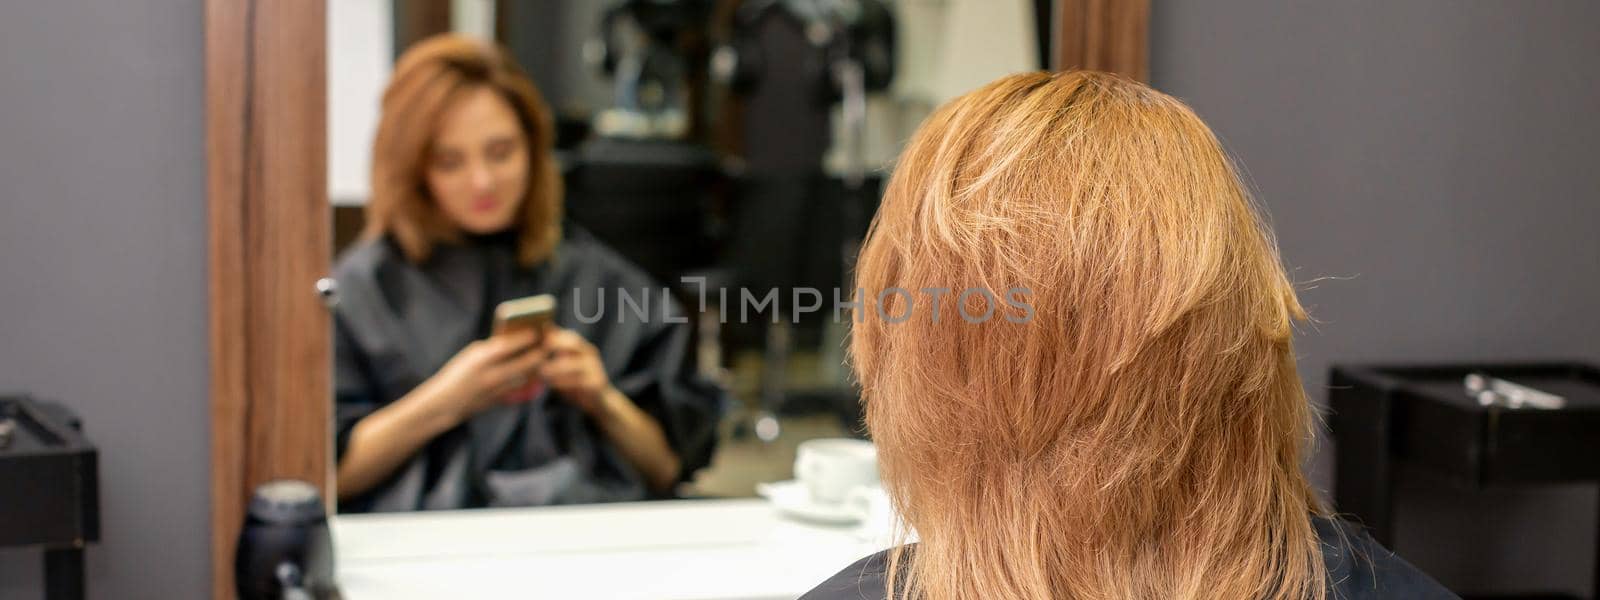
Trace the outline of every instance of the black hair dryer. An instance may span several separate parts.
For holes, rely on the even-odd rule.
[[[250,500],[247,515],[238,539],[235,558],[235,581],[239,600],[315,600],[336,599],[340,597],[335,584],[331,537],[321,496],[314,486],[299,480],[277,480],[259,486]]]

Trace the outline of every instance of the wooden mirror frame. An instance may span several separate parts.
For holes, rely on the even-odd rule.
[[[333,460],[331,425],[331,319],[314,286],[331,268],[331,212],[326,183],[327,0],[205,0],[205,69],[208,194],[210,328],[212,598],[234,598],[233,569],[234,546],[250,493],[260,483],[279,478],[301,479],[317,485],[332,508]],[[1053,31],[1054,66],[1073,65],[1120,72],[1143,81],[1147,76],[1149,0],[1055,0]]]
[[[205,0],[205,68],[208,195],[210,328],[212,598],[234,598],[233,550],[251,490],[263,482],[284,477],[317,484],[329,499],[332,469],[330,317],[315,290],[315,282],[329,271],[330,212],[326,180],[326,0]]]

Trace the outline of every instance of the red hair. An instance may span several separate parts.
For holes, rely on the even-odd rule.
[[[1300,467],[1314,422],[1291,354],[1291,322],[1304,316],[1269,234],[1217,139],[1192,111],[1179,101],[1117,75],[1081,72],[1019,74],[1001,79],[942,106],[920,127],[896,167],[856,268],[867,316],[853,330],[851,348],[887,487],[897,508],[921,538],[913,558],[891,553],[891,597],[898,581],[913,598],[1017,598],[1322,598],[1326,574],[1310,517],[1322,511]],[[1027,289],[1031,320],[934,321],[924,312],[901,324],[874,318],[876,289]],[[895,295],[887,295],[883,313],[905,314]]]
[[[456,239],[460,233],[433,201],[425,183],[424,169],[440,119],[448,109],[471,92],[486,87],[498,93],[515,112],[527,141],[529,160],[529,182],[518,223],[518,261],[530,266],[548,258],[560,240],[562,183],[552,155],[553,123],[551,112],[536,88],[504,48],[463,35],[442,33],[417,44],[400,56],[382,101],[382,113],[374,143],[372,174],[372,195],[367,205],[366,238],[392,237],[411,262],[426,261],[436,242]]]

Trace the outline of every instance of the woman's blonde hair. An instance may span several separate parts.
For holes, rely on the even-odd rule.
[[[1310,517],[1323,512],[1300,468],[1314,423],[1291,353],[1291,324],[1304,316],[1269,233],[1213,132],[1182,102],[1119,76],[1081,72],[1014,74],[944,105],[925,121],[898,162],[856,268],[867,317],[853,329],[851,351],[890,497],[921,542],[890,553],[890,593],[929,599],[1208,599],[1323,598],[1326,573]],[[1024,289],[1027,309],[979,323],[931,316],[926,306],[906,306],[904,295],[875,293],[887,289]],[[915,307],[914,318],[892,323],[873,314],[903,315]],[[981,314],[983,296],[971,293],[969,314]]]
[[[441,117],[451,106],[477,89],[486,87],[498,93],[516,113],[526,140],[529,167],[528,184],[517,221],[519,263],[531,266],[550,256],[560,239],[562,183],[552,155],[553,122],[550,110],[530,80],[503,47],[462,35],[445,34],[426,39],[405,52],[398,60],[382,101],[382,113],[374,143],[371,182],[372,195],[367,204],[365,238],[392,237],[409,260],[420,263],[429,257],[436,242],[459,239],[460,232],[433,201],[425,180],[426,165]]]

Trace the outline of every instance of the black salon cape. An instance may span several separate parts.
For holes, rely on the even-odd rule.
[[[1357,526],[1340,518],[1312,517],[1312,523],[1320,541],[1327,574],[1327,599],[1334,600],[1460,600],[1457,596],[1392,552],[1384,548]],[[888,599],[886,587],[888,551],[884,550],[857,561],[802,596],[800,600],[884,600]],[[907,557],[915,555],[915,545],[910,545]]]
[[[690,332],[685,313],[649,277],[581,229],[569,226],[553,257],[530,270],[515,263],[513,240],[485,238],[436,246],[432,256],[420,266],[407,261],[391,239],[363,240],[340,257],[335,270],[339,299],[335,311],[335,415],[337,452],[342,458],[351,429],[358,420],[409,392],[470,342],[487,335],[493,306],[501,300],[546,293],[558,296],[557,325],[575,331],[597,347],[614,386],[660,423],[670,444],[681,459],[685,478],[709,462],[715,426],[725,401],[721,389],[694,375],[688,357]],[[548,392],[531,402],[494,408],[431,441],[374,489],[340,503],[340,511],[373,512],[563,504],[639,500],[651,497],[643,478],[580,410]],[[648,297],[647,317],[640,318],[633,304],[618,306],[617,290],[626,290],[635,301]],[[598,304],[602,288],[606,305]]]

